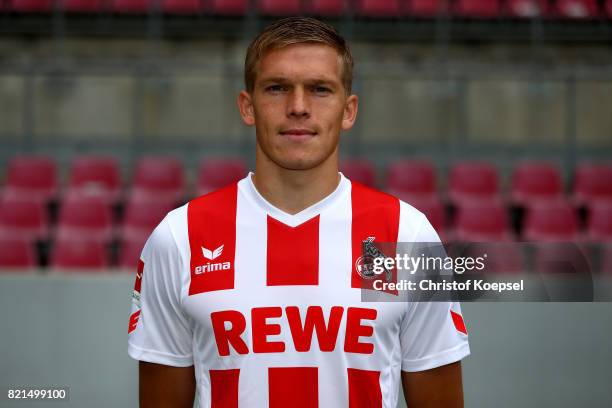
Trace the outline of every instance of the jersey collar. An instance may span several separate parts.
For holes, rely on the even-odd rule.
[[[257,190],[252,180],[253,173],[250,172],[245,178],[239,181],[238,185],[239,191],[253,203],[270,216],[291,227],[299,225],[321,213],[332,206],[343,196],[350,193],[350,181],[339,171],[340,179],[338,185],[334,191],[318,202],[295,214],[290,214],[276,207],[266,200]]]

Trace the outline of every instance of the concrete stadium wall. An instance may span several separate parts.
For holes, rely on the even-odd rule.
[[[137,363],[129,358],[126,351],[127,327],[133,274],[18,275],[3,273],[0,277],[0,391],[0,407],[23,407],[29,404],[6,400],[7,387],[26,386],[69,386],[69,402],[52,404],[56,407],[137,407]],[[463,362],[465,399],[467,408],[564,407],[608,407],[612,398],[609,375],[612,358],[612,309],[609,303],[464,303],[462,307],[470,334],[471,355]]]
[[[389,44],[358,42],[353,46],[356,60],[355,91],[361,96],[361,111],[356,128],[345,139],[350,151],[367,152],[378,146],[406,146],[405,153],[424,147],[440,150],[452,146],[459,148],[469,145],[546,151],[566,146],[612,152],[612,118],[608,113],[612,102],[612,72],[604,67],[611,54],[608,47],[542,47],[539,54],[526,47],[503,44],[484,46],[451,46],[440,61],[439,50],[432,44]],[[241,124],[234,99],[242,86],[242,60],[246,45],[241,41],[215,41],[155,42],[119,40],[66,40],[60,49],[52,40],[31,41],[4,40],[0,45],[0,143],[30,149],[40,149],[76,146],[110,146],[143,149],[162,149],[168,145],[183,145],[188,151],[195,145],[241,147],[253,133]]]
[[[74,143],[102,137],[101,143],[130,144],[137,135],[147,143],[180,142],[225,143],[238,142],[247,132],[243,127],[236,108],[235,99],[240,87],[239,79],[215,74],[184,74],[176,72],[169,77],[151,77],[144,80],[125,72],[110,76],[81,73],[67,79],[39,76],[32,79],[32,135],[27,136],[24,121],[27,78],[19,75],[0,75],[0,107],[3,119],[0,123],[0,142],[22,142],[30,136],[33,145],[58,142]],[[538,81],[519,79],[473,79],[457,81],[362,77],[357,91],[361,97],[360,130],[363,141],[373,144],[397,143],[443,145],[464,134],[471,143],[523,146],[527,144],[562,146],[567,142],[567,122],[568,84],[562,80],[552,81]],[[607,108],[612,102],[612,81],[587,80],[576,84],[576,139],[579,145],[611,147],[612,123]],[[465,125],[460,122],[463,108],[467,113]]]

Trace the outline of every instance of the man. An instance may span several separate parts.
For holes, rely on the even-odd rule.
[[[470,353],[458,303],[361,302],[363,274],[356,268],[364,242],[440,241],[422,213],[392,197],[353,183],[338,173],[339,132],[352,128],[357,115],[358,97],[351,94],[352,58],[346,43],[332,27],[310,18],[287,18],[268,27],[249,46],[245,66],[245,89],[237,99],[244,124],[256,127],[256,170],[238,183],[199,198],[169,213],[149,238],[142,253],[129,328],[129,354],[140,362],[140,402],[143,407],[191,407],[197,389],[197,401],[201,407],[396,407],[400,377],[409,407],[459,407],[463,405],[460,361]]]

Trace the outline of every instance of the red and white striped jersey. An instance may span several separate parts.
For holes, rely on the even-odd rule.
[[[196,199],[169,213],[152,234],[143,249],[133,297],[132,313],[129,324],[129,355],[135,359],[173,366],[194,366],[197,383],[197,401],[199,407],[281,407],[328,408],[397,407],[401,371],[421,371],[457,361],[469,354],[467,335],[458,303],[430,302],[363,302],[361,295],[361,277],[354,267],[365,239],[374,236],[376,242],[439,242],[438,236],[422,213],[391,196],[351,182],[342,175],[337,189],[323,200],[292,216],[276,208],[258,193],[249,175],[238,183]]]

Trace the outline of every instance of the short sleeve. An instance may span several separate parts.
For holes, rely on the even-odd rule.
[[[182,261],[168,221],[167,216],[158,226],[148,239],[142,252],[133,295],[129,326],[128,353],[133,359],[172,366],[185,367],[193,365],[192,348],[192,332],[188,317],[184,313],[180,300],[181,288],[181,275]]]
[[[409,372],[427,370],[461,360],[470,354],[467,332],[459,302],[409,302],[404,317],[401,322],[400,335],[401,352],[402,356],[401,369]],[[401,220],[399,237],[398,241],[413,242],[440,242],[439,236],[424,215],[406,203],[401,204]]]

